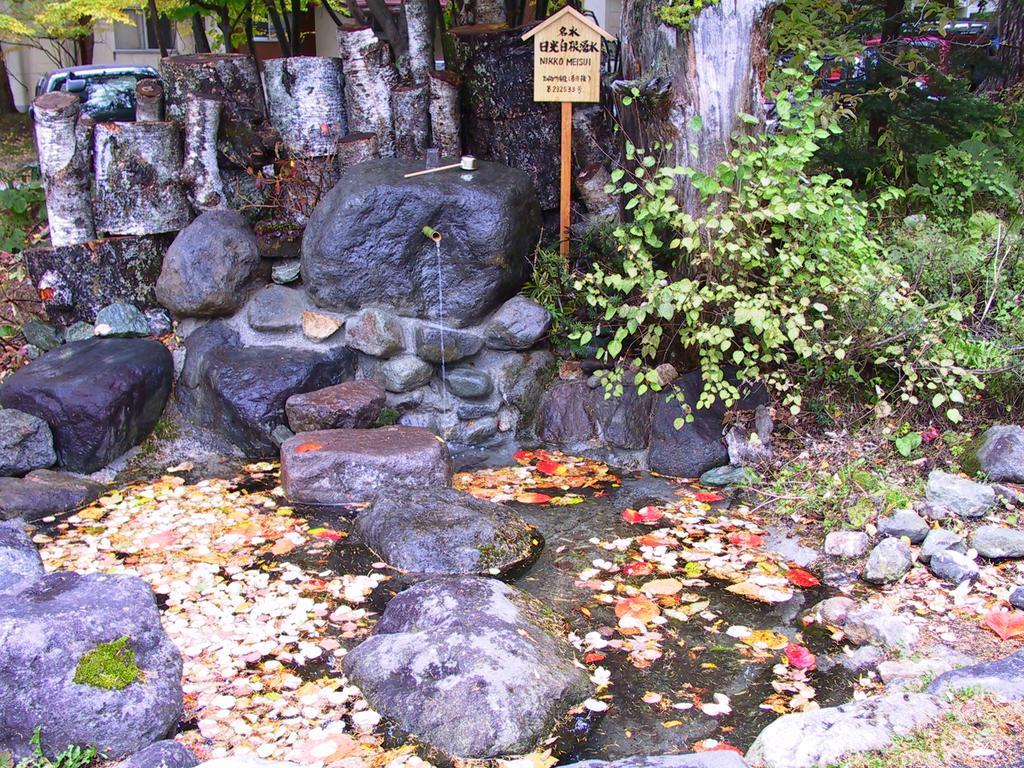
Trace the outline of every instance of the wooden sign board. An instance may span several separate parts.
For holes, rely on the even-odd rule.
[[[534,100],[540,102],[596,102],[600,100],[601,50],[601,37],[611,40],[612,36],[570,6],[566,6],[521,37],[525,40],[532,37],[534,41]]]

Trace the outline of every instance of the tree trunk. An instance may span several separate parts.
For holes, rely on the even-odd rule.
[[[582,170],[576,177],[576,188],[592,220],[600,219],[613,220],[618,218],[619,209],[615,198],[604,189],[611,181],[610,174],[603,164],[593,163]]]
[[[283,146],[289,155],[295,157],[333,156],[338,140],[347,133],[347,126],[341,61],[336,58],[304,56],[265,61],[263,74],[270,120],[281,136]]]
[[[683,31],[662,24],[654,14],[660,0],[624,0],[621,31],[621,57],[626,91],[636,86],[642,94],[630,106],[619,105],[625,138],[646,149],[660,141],[663,165],[686,165],[708,173],[729,155],[732,135],[745,125],[736,117],[740,112],[762,117],[762,86],[767,63],[766,34],[771,0],[723,0],[702,10],[690,29]],[[680,205],[693,214],[701,209],[699,194],[684,178],[679,179]],[[699,116],[699,128],[690,122]]]
[[[200,13],[194,13],[191,18],[191,23],[194,42],[196,53],[210,53],[211,51],[209,42],[203,17]]]
[[[166,58],[168,55],[168,44],[163,34],[159,20],[159,9],[158,11],[156,0],[147,0],[147,11],[153,26],[157,39],[157,43],[160,53],[161,58]]]
[[[986,80],[982,88],[989,90],[1011,88],[1021,83],[1024,78],[1024,4],[1019,0],[999,0],[999,47],[997,55],[999,70]]]
[[[220,27],[222,38],[222,42],[226,54],[231,54],[235,53],[235,48],[233,40],[233,26],[230,19],[230,13],[228,8],[225,6],[218,11],[218,26]]]
[[[343,171],[352,165],[376,159],[380,157],[377,145],[377,138],[375,133],[350,133],[337,144],[337,159],[339,170]]]
[[[17,110],[12,88],[10,83],[9,74],[6,63],[5,53],[0,44],[0,114],[15,114]]]
[[[95,43],[94,34],[90,33],[81,37],[77,38],[76,43],[78,64],[83,65],[91,65],[93,62],[93,55]],[[82,26],[88,27],[92,24],[87,19],[82,22]]]
[[[424,83],[434,68],[434,23],[429,0],[405,0],[404,5],[408,44],[408,51],[410,78],[413,83]]]
[[[143,122],[159,122],[163,120],[163,86],[160,81],[154,78],[146,78],[138,81],[136,88],[136,104],[135,111],[136,121]]]
[[[400,158],[419,159],[424,157],[425,151],[430,144],[430,124],[428,83],[424,82],[407,86],[399,86],[392,91],[391,101],[394,118],[396,154]]]
[[[87,134],[79,129],[80,102],[77,96],[64,92],[51,92],[34,100],[35,135],[40,167],[45,193],[51,241],[54,246],[76,245],[94,239],[95,231],[89,172],[90,151],[82,140]]]
[[[397,74],[394,67],[389,45],[378,40],[370,27],[347,27],[337,30],[345,78],[345,92],[348,121],[350,130],[362,133],[368,132],[377,134],[378,150],[382,156],[389,157],[395,154],[394,128],[390,100],[391,91],[397,84]]]
[[[595,163],[609,167],[617,163],[618,155],[614,148],[615,142],[612,127],[612,116],[606,107],[596,104],[576,104],[573,113],[573,154],[574,168],[583,169]]]
[[[217,137],[222,103],[219,99],[198,97],[190,100],[186,107],[184,141],[185,153],[181,173],[181,181],[185,185],[191,205],[197,210],[208,210],[226,207],[226,198],[217,161]]]
[[[477,25],[485,24],[489,25],[494,24],[507,25],[508,21],[506,6],[504,0],[475,0],[474,6],[475,10],[474,20]]]
[[[98,230],[112,235],[149,235],[176,231],[188,224],[192,217],[190,206],[179,179],[182,163],[181,135],[177,124],[170,122],[100,123],[95,130],[96,225]]]
[[[281,162],[276,169],[277,190],[275,202],[287,222],[298,227],[304,227],[313,211],[323,196],[338,183],[339,172],[336,154],[321,157],[293,157]]]
[[[165,88],[165,109],[167,118],[184,127],[185,108],[190,99],[201,97],[219,98],[223,102],[218,139],[219,160],[222,167],[257,168],[272,162],[275,147],[279,137],[269,122],[261,79],[255,60],[245,54],[225,54],[216,53],[174,56],[161,60],[160,66]]]
[[[432,140],[433,146],[438,149],[442,157],[458,157],[462,155],[460,92],[461,78],[453,73],[432,71],[429,80],[429,105]]]

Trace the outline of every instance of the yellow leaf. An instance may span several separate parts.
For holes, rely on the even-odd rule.
[[[771,630],[764,629],[762,630],[754,630],[748,635],[740,639],[741,642],[753,648],[758,649],[779,650],[786,647],[789,641],[786,636]]]

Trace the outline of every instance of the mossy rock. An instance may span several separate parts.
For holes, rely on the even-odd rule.
[[[141,679],[142,673],[136,662],[135,653],[127,636],[122,636],[116,640],[100,644],[82,656],[77,666],[73,680],[74,683],[109,690],[120,690]]]

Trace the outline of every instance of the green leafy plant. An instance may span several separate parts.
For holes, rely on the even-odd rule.
[[[655,14],[660,21],[682,30],[688,30],[699,15],[703,10],[718,4],[721,0],[667,0],[655,10]]]
[[[0,191],[0,251],[18,252],[28,247],[28,234],[45,216],[45,199],[41,183],[38,179],[7,176],[0,179],[0,183],[3,187]]]
[[[919,431],[910,431],[902,435],[893,438],[894,445],[900,455],[909,459],[917,448],[922,444],[922,437]]]
[[[100,644],[82,656],[77,666],[73,680],[76,684],[86,685],[111,690],[121,690],[141,678],[142,673],[136,662],[135,653],[127,636],[122,636],[116,640]]]
[[[41,728],[37,727],[34,731],[30,743],[32,747],[32,755],[19,761],[16,765],[4,754],[0,754],[0,768],[55,768],[87,768],[96,762],[101,756],[93,745],[85,747],[74,745],[70,745],[55,756],[52,760],[44,754],[41,742]]]

